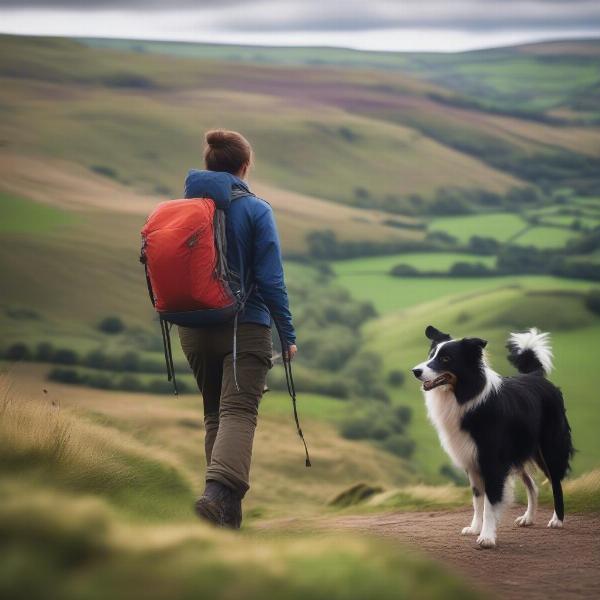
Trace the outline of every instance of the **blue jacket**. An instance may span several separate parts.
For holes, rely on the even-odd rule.
[[[198,170],[190,170],[185,181],[185,198],[208,197],[214,199],[217,206],[226,210],[227,261],[230,268],[239,273],[246,284],[255,284],[244,309],[239,318],[240,322],[256,323],[270,326],[272,318],[283,341],[288,345],[295,343],[296,337],[292,322],[284,276],[280,243],[272,208],[267,202],[251,194],[247,184],[237,177],[225,172]],[[234,189],[245,191],[248,195],[231,200],[231,194]]]

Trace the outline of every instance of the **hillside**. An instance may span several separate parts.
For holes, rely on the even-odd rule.
[[[199,523],[190,510],[202,476],[197,451],[202,445],[202,431],[197,412],[189,405],[154,398],[76,393],[53,385],[42,395],[38,382],[31,383],[32,396],[22,386],[33,377],[19,372],[17,380],[0,379],[0,447],[3,459],[0,465],[0,547],[3,557],[0,591],[3,597],[96,599],[110,597],[184,598],[208,593],[215,598],[230,598],[243,592],[245,598],[363,598],[366,589],[382,598],[421,598],[477,597],[470,589],[438,566],[397,546],[355,535],[335,534],[314,536],[290,531],[267,535],[247,530],[238,535],[213,529]],[[333,487],[356,475],[339,467],[339,452],[365,462],[358,466],[372,472],[381,458],[355,443],[348,447],[321,426],[319,460],[322,482],[330,481],[331,489],[309,484],[290,460],[293,445],[272,431],[289,427],[267,417],[259,431],[257,465],[263,489],[255,491],[247,515],[250,522],[264,513],[261,502],[283,507],[287,515],[292,505],[296,515],[320,505]],[[290,490],[274,486],[274,462],[296,474],[285,481],[298,483]],[[384,479],[394,468],[389,462],[380,472]]]
[[[489,340],[488,349],[492,365],[500,374],[509,375],[515,372],[506,359],[505,343],[509,332],[522,330],[534,326],[551,333],[555,357],[555,370],[550,378],[563,390],[577,450],[573,463],[576,475],[599,465],[600,447],[596,433],[600,424],[594,389],[594,353],[600,331],[600,317],[585,307],[585,292],[593,287],[591,283],[546,277],[527,276],[483,279],[434,277],[412,278],[392,277],[389,272],[375,269],[381,259],[364,259],[360,261],[342,261],[335,266],[338,282],[347,287],[359,298],[370,298],[382,315],[364,326],[368,349],[380,351],[386,372],[400,371],[406,374],[406,382],[401,386],[387,385],[393,402],[412,407],[411,435],[418,441],[414,458],[419,472],[427,473],[432,477],[440,475],[440,468],[449,462],[438,441],[436,432],[427,420],[421,392],[416,381],[411,380],[409,369],[423,360],[429,347],[423,329],[430,323],[456,337],[477,336]]]
[[[9,360],[41,361],[54,378],[104,389],[166,393],[160,343],[138,259],[139,232],[145,216],[159,200],[179,195],[186,168],[199,166],[203,131],[215,125],[241,129],[251,139],[258,154],[250,185],[274,205],[286,258],[287,279],[302,348],[297,365],[297,382],[312,415],[345,430],[347,436],[363,435],[370,419],[373,446],[401,457],[424,478],[439,482],[445,459],[425,421],[420,396],[408,380],[400,388],[386,380],[392,370],[405,374],[422,353],[421,329],[431,319],[472,328],[494,340],[499,350],[509,327],[546,326],[556,335],[557,353],[573,354],[579,340],[586,349],[595,335],[596,317],[584,307],[584,296],[599,278],[599,193],[600,127],[586,105],[596,85],[597,42],[548,44],[452,55],[406,55],[327,50],[236,49],[213,46],[0,36],[0,277],[9,282],[0,299],[1,353]],[[597,465],[598,448],[592,440],[590,367],[574,386],[568,379],[567,358],[556,375],[569,391],[575,423],[582,432],[584,451],[575,459],[578,473]],[[195,389],[180,351],[176,348],[177,369],[189,391]],[[285,387],[280,371],[273,370],[269,384],[279,393]],[[565,86],[557,85],[556,64],[573,74]],[[106,319],[120,321],[118,334],[101,330]],[[577,305],[572,321],[565,317],[562,305]],[[515,322],[511,310],[529,317]],[[522,98],[527,80],[531,98]],[[475,317],[485,308],[487,319]]]
[[[595,66],[600,55],[600,43],[597,39],[553,41],[458,53],[375,52],[336,48],[234,46],[230,45],[95,39],[82,39],[84,43],[93,47],[108,48],[199,59],[212,59],[259,64],[330,66],[373,69],[404,72],[453,90],[460,97],[467,98],[483,108],[513,111],[517,103],[524,114],[547,114],[564,119],[598,119],[597,98],[600,76]]]

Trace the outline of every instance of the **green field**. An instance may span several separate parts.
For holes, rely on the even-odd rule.
[[[585,216],[565,215],[554,215],[544,216],[542,220],[542,225],[550,225],[568,228],[573,226],[574,224],[579,223],[583,229],[592,229],[600,224],[600,214],[598,217],[586,214]]]
[[[50,231],[73,222],[74,216],[65,211],[57,209],[53,206],[36,203],[4,193],[0,193],[0,232],[36,234]]]
[[[551,276],[509,276],[482,278],[454,278],[434,277],[412,278],[395,277],[380,273],[351,273],[348,263],[346,273],[339,275],[336,279],[338,283],[349,289],[356,298],[372,302],[377,310],[382,313],[405,309],[420,304],[429,304],[447,296],[449,302],[459,302],[462,297],[510,287],[563,289],[561,288],[587,290],[594,286],[591,282],[559,279]]]
[[[515,239],[514,243],[524,246],[534,246],[538,248],[559,248],[564,247],[569,240],[576,238],[579,235],[574,231],[557,227],[534,227],[526,231]]]
[[[392,268],[400,264],[405,264],[411,266],[420,271],[447,272],[456,262],[480,263],[492,268],[495,263],[495,256],[480,256],[469,254],[448,252],[446,253],[412,253],[339,261],[332,263],[335,274],[341,276],[384,274],[388,274]]]
[[[526,223],[517,215],[510,213],[498,213],[494,214],[472,215],[457,217],[451,217],[439,218],[432,221],[430,228],[433,231],[443,231],[457,238],[461,242],[466,244],[472,236],[488,237],[503,242],[508,240],[526,227]]]
[[[583,308],[582,298],[568,294],[566,285],[557,286],[557,281],[531,281],[528,287],[508,287],[462,295],[447,295],[432,299],[429,304],[419,304],[405,310],[392,311],[367,326],[365,333],[370,348],[377,348],[384,358],[386,368],[390,370],[400,369],[408,374],[411,367],[422,361],[427,352],[428,344],[423,332],[426,325],[432,324],[456,336],[475,335],[489,340],[488,348],[493,366],[504,375],[513,372],[506,361],[504,345],[509,332],[535,326],[551,332],[556,362],[556,370],[551,379],[562,387],[565,396],[576,446],[580,450],[574,460],[575,472],[580,473],[599,465],[600,442],[596,433],[600,423],[600,413],[597,409],[592,380],[594,371],[592,361],[600,330],[599,318]],[[419,440],[415,457],[419,470],[433,476],[442,464],[449,462],[438,442],[436,433],[426,418],[422,397],[417,384],[408,378],[404,386],[391,391],[395,402],[412,406],[414,418],[412,428],[413,437]]]

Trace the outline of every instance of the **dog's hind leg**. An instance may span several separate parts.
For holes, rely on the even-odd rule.
[[[471,525],[462,529],[461,534],[464,535],[478,535],[482,529],[484,506],[484,489],[483,480],[480,474],[474,471],[469,471],[468,474],[471,487],[474,512]]]
[[[538,464],[551,482],[554,502],[554,513],[547,526],[549,528],[562,528],[564,520],[564,504],[561,480],[566,470],[568,463],[568,453],[571,451],[567,449],[566,456],[557,455],[553,453],[551,448],[547,445],[544,449],[540,448],[538,452],[537,460]]]
[[[533,525],[535,520],[537,506],[538,492],[537,486],[529,473],[524,468],[521,472],[521,476],[526,488],[527,496],[527,507],[526,512],[515,520],[515,525],[522,527]]]
[[[564,505],[562,487],[560,479],[557,477],[552,477],[551,479],[554,501],[554,505],[555,509],[553,515],[548,524],[548,528],[562,528],[564,519]]]

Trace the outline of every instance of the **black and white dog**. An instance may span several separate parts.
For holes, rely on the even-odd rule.
[[[502,507],[507,500],[511,475],[519,473],[526,487],[528,503],[526,512],[515,521],[518,526],[532,526],[535,517],[538,492],[534,481],[528,471],[530,465],[537,464],[551,482],[554,499],[554,513],[547,527],[558,528],[563,527],[564,509],[561,482],[569,468],[569,461],[573,453],[570,428],[560,390],[545,378],[552,368],[552,354],[548,334],[532,329],[524,333],[512,333],[507,344],[510,353],[507,359],[520,371],[515,377],[503,377],[490,368],[484,351],[486,340],[475,338],[454,339],[429,325],[424,333],[431,343],[428,359],[411,370],[421,382],[429,417],[437,430],[442,445],[456,466],[466,470],[472,487],[474,514],[471,525],[462,530],[463,535],[478,535],[477,543],[486,549],[496,545],[496,531]]]

